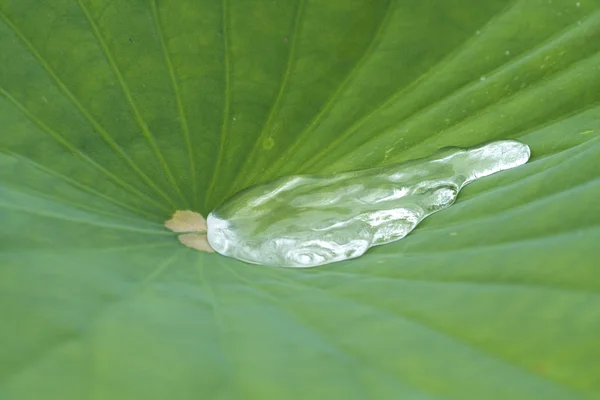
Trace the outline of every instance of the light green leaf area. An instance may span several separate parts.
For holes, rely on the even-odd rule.
[[[600,0],[455,0],[433,1],[389,0],[221,0],[0,0],[0,398],[8,400],[161,399],[600,399]],[[428,218],[404,240],[372,249],[359,259],[306,270],[267,268],[185,248],[162,224],[176,209],[192,209],[204,214],[245,186],[290,174],[337,172],[419,158],[447,145],[464,146],[513,137],[532,147],[531,163],[469,184],[452,207]]]

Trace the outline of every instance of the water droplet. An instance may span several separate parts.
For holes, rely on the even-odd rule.
[[[481,76],[480,79],[480,81],[485,81],[487,78],[485,76]]]
[[[510,50],[506,50],[505,52],[505,56],[506,54],[507,56],[510,55],[511,51],[510,53]]]
[[[211,212],[207,219],[209,243],[217,253],[251,263],[284,267],[310,267],[358,257],[371,247],[402,239],[428,215],[448,207],[454,202],[461,188],[479,178],[526,163],[530,155],[529,146],[513,140],[500,140],[469,149],[453,148],[443,149],[429,157],[400,164],[326,176],[307,175],[286,177],[272,182],[251,187],[239,193]]]

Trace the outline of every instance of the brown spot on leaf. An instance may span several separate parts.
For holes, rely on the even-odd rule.
[[[199,251],[210,252],[215,252],[210,246],[207,240],[206,234],[196,234],[189,233],[183,234],[178,236],[179,241],[186,246],[194,249]]]
[[[177,233],[188,232],[206,232],[207,228],[206,221],[202,215],[196,212],[187,210],[183,211],[177,210],[173,215],[171,219],[165,222],[165,226],[172,231]]]
[[[202,215],[196,212],[188,210],[181,211],[179,210],[175,212],[170,220],[165,221],[164,226],[174,232],[183,234],[178,236],[179,241],[186,246],[199,251],[210,252],[215,252],[209,245],[206,234],[207,228],[206,221]]]

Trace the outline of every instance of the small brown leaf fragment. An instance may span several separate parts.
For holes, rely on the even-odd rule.
[[[165,227],[176,233],[185,233],[178,236],[179,241],[184,245],[199,251],[210,252],[214,252],[207,240],[206,232],[207,230],[207,225],[206,221],[202,215],[196,212],[188,210],[178,210],[173,214],[172,218],[164,223]]]
[[[215,252],[208,243],[207,238],[205,234],[196,234],[188,233],[184,234],[178,236],[179,241],[186,246],[199,251],[210,252]]]
[[[179,210],[173,214],[172,218],[164,223],[165,227],[176,233],[193,232],[207,232],[207,226],[206,221],[202,215],[196,212],[188,210],[181,211]]]

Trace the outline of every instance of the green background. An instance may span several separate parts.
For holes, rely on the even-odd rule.
[[[600,0],[325,0],[0,0],[0,400],[156,399],[598,399],[600,391]],[[463,191],[455,205],[426,219],[407,239],[373,249],[359,259],[307,270],[266,268],[184,248],[161,224],[174,210],[190,208],[206,214],[235,191],[254,183],[294,173],[328,173],[392,163],[424,156],[445,145],[468,146],[499,138],[517,138],[532,147],[532,159],[528,165],[475,182]]]

